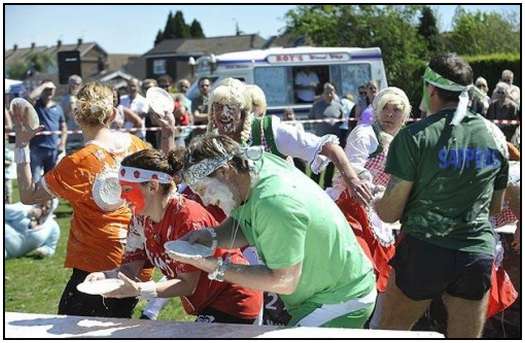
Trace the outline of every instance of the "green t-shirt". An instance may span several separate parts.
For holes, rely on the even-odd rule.
[[[375,278],[371,263],[364,254],[344,216],[336,205],[320,187],[298,170],[280,158],[265,152],[263,158],[254,164],[259,173],[258,179],[251,189],[249,198],[243,205],[232,212],[232,216],[239,221],[241,229],[250,244],[256,247],[259,256],[270,270],[290,267],[302,261],[302,273],[296,291],[290,295],[280,295],[292,317],[304,302],[311,302],[321,304],[336,304],[366,295],[375,288]]]
[[[414,237],[442,247],[462,251],[494,255],[495,239],[489,220],[489,208],[494,189],[499,190],[506,188],[508,176],[508,156],[505,138],[496,126],[479,115],[468,112],[460,125],[454,127],[449,124],[455,109],[441,111],[403,129],[397,134],[390,146],[385,170],[394,176],[414,183],[401,220],[403,231]]]

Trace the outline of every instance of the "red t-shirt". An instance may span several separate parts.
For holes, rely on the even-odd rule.
[[[126,249],[126,261],[141,260],[149,260],[157,267],[170,279],[176,278],[178,273],[201,271],[193,266],[172,260],[166,252],[163,245],[166,241],[175,240],[193,230],[197,230],[204,227],[215,227],[217,223],[210,213],[199,204],[183,197],[174,197],[170,202],[161,222],[157,224],[153,223],[148,217],[143,220],[143,236],[144,242],[140,250],[136,235],[140,235],[135,228],[135,238],[131,245],[137,247],[133,250]],[[231,283],[208,280],[208,273],[202,272],[196,289],[193,295],[187,297],[183,296],[181,300],[185,310],[188,314],[197,315],[204,309],[208,307],[240,318],[249,319],[257,317],[262,304],[262,296],[260,292]],[[247,264],[239,249],[217,249],[215,257],[230,255],[232,263],[239,264]]]

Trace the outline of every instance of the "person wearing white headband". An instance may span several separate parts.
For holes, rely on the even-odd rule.
[[[216,235],[212,235],[209,230],[196,230],[181,238],[192,244],[197,243],[212,247],[234,247],[255,246],[264,265],[241,265],[213,257],[189,259],[182,255],[170,252],[171,258],[193,265],[217,278],[246,287],[279,294],[291,316],[290,326],[319,326],[362,328],[372,312],[376,297],[375,280],[371,263],[364,254],[346,220],[333,201],[309,178],[284,160],[257,147],[243,148],[229,137],[222,135],[208,135],[191,143],[181,163],[180,174],[188,184],[205,202],[222,203],[231,216],[215,229]]]
[[[123,198],[140,218],[131,225],[124,257],[125,262],[120,268],[91,274],[86,277],[87,281],[99,280],[117,277],[125,282],[121,287],[103,296],[107,298],[123,298],[140,296],[147,299],[181,297],[182,305],[188,314],[197,316],[196,322],[213,322],[251,324],[257,317],[261,308],[262,296],[260,292],[242,287],[236,284],[209,280],[209,274],[190,265],[173,261],[168,255],[164,244],[169,241],[173,241],[194,230],[217,226],[218,222],[213,217],[203,206],[176,193],[175,180],[172,176],[177,165],[177,151],[172,151],[166,155],[154,149],[146,149],[128,156],[122,162],[119,172],[119,181]],[[167,280],[142,282],[133,281],[141,272],[145,264],[151,264],[160,270]],[[215,256],[233,261],[240,264],[247,264],[239,249],[217,249]]]
[[[302,159],[308,163],[313,173],[320,174],[331,161],[340,173],[354,196],[363,203],[368,203],[371,199],[370,191],[360,180],[348,161],[343,150],[339,145],[339,141],[336,135],[326,135],[319,137],[311,133],[302,131],[291,125],[284,123],[276,116],[259,116],[255,118],[252,109],[254,100],[251,91],[239,80],[228,78],[222,81],[211,93],[209,102],[210,106],[208,126],[208,133],[216,132],[230,137],[243,146],[263,146],[266,151],[285,159],[289,157]],[[265,94],[261,92],[257,92],[259,97]]]
[[[389,87],[381,90],[374,98],[372,105],[374,116],[373,123],[365,123],[357,125],[348,136],[345,148],[345,152],[350,162],[355,169],[360,171],[359,176],[364,180],[370,183],[370,187],[378,198],[391,177],[384,170],[390,142],[409,118],[411,111],[411,105],[404,91],[396,87]],[[377,288],[381,293],[385,290],[391,267],[387,264],[395,251],[395,240],[391,229],[384,224],[377,216],[373,208],[361,206],[356,200],[351,197],[342,178],[337,174],[335,178],[334,186],[325,190],[334,199],[347,218],[351,217],[350,223],[360,243],[373,261],[377,277]],[[356,221],[361,225],[356,225]]]
[[[409,330],[421,316],[435,297],[442,297],[448,313],[447,338],[472,338],[481,336],[486,316],[488,293],[495,253],[495,238],[489,219],[489,212],[499,212],[508,178],[508,153],[505,138],[499,128],[480,115],[468,111],[468,90],[472,88],[472,69],[462,58],[450,53],[435,56],[429,63],[424,75],[424,102],[429,114],[427,118],[401,129],[390,144],[385,170],[391,177],[382,198],[373,203],[379,216],[385,222],[401,221],[403,236],[390,263],[393,268],[386,290],[381,296],[381,314],[377,324],[380,329],[392,329]]]
[[[30,159],[28,143],[43,127],[31,131],[21,125],[24,108],[14,107],[16,141],[15,160],[17,164],[17,176],[21,202],[25,204],[35,204],[59,197],[68,201],[73,209],[70,231],[64,266],[73,270],[71,276],[62,294],[58,308],[58,314],[106,317],[130,317],[137,300],[133,298],[104,300],[101,296],[88,295],[77,290],[76,286],[84,281],[85,276],[92,272],[118,267],[122,261],[123,249],[131,217],[131,212],[120,199],[117,174],[120,161],[129,154],[146,148],[147,144],[132,134],[110,131],[110,126],[116,114],[112,88],[98,82],[88,82],[82,85],[78,93],[74,116],[82,131],[85,142],[82,148],[65,157],[37,183],[32,179],[29,167]],[[174,133],[167,128],[162,135],[173,142]],[[152,269],[140,276],[144,279],[151,277]]]

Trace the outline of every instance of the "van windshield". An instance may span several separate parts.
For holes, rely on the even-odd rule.
[[[254,68],[254,83],[261,87],[265,94],[268,106],[288,106],[294,104],[311,104],[321,95],[324,83],[329,82],[333,84],[336,88],[336,92],[341,96],[351,93],[357,96],[359,86],[371,80],[371,65],[368,63],[351,63],[347,64],[325,65],[295,66],[261,67]]]

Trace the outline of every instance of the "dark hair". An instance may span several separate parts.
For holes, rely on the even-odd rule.
[[[184,149],[180,148],[171,151],[167,154],[155,149],[145,149],[129,155],[122,160],[121,165],[124,166],[139,168],[149,170],[162,172],[172,176],[176,176],[177,172],[181,170],[183,165],[181,161],[183,161],[185,152]],[[168,194],[173,186],[172,184],[161,184],[164,194]]]
[[[168,83],[170,86],[173,82],[173,80],[171,76],[167,74],[161,76],[157,79],[157,83],[160,85],[162,83]]]
[[[235,141],[226,135],[210,134],[205,134],[192,140],[186,151],[187,155],[185,159],[186,163],[185,168],[190,166],[187,161],[191,160],[194,164],[205,159],[224,156],[223,151],[219,150],[221,147],[229,154],[234,155],[234,156],[230,163],[239,171],[248,171],[249,167],[247,161],[239,155],[240,145]]]
[[[113,95],[113,105],[115,108],[119,106],[120,104],[120,92],[118,88],[114,87],[112,87]]]
[[[473,83],[473,74],[471,66],[459,56],[453,53],[446,53],[444,54],[436,55],[429,61],[429,68],[431,69],[445,78],[458,84],[466,86]],[[436,87],[439,97],[445,101],[458,101],[461,92],[453,92],[441,89]]]

